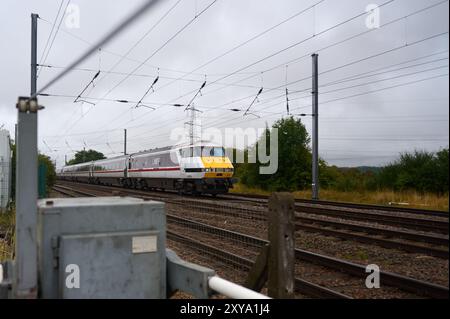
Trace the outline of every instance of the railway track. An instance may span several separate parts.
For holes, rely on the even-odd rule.
[[[383,272],[381,275],[385,284],[420,295],[436,298],[448,298],[448,288],[443,286],[433,284],[388,272]],[[366,277],[365,266],[318,254],[299,249],[296,249],[296,257],[300,260],[306,261],[345,273],[350,275],[362,277]],[[267,243],[265,240],[201,223],[171,215],[168,215],[168,222],[181,224],[185,227],[210,234],[218,234],[232,240],[253,244],[255,248],[260,247]],[[96,188],[99,193],[103,192],[103,194],[97,194],[89,193],[84,190],[78,190],[67,196],[76,196],[74,193],[82,194],[92,196],[101,196],[106,192],[103,186],[100,192],[100,188]],[[310,293],[320,297],[320,286],[309,288],[316,291]],[[207,250],[215,249],[215,254],[221,254],[229,257],[232,255],[227,255],[218,248],[211,247]],[[186,238],[180,239],[183,236],[179,234],[171,234],[172,239],[176,235],[178,239],[186,242],[193,239]],[[122,194],[136,194],[135,191],[124,190]],[[67,186],[62,186],[66,188],[57,187],[55,191],[62,190],[67,192]],[[181,204],[181,201],[171,200],[171,203]],[[243,262],[246,263],[243,259],[235,259]],[[261,217],[261,213],[254,216]],[[142,191],[136,191],[141,195]],[[205,205],[200,205],[203,209]],[[202,246],[198,249],[206,248]],[[148,198],[152,196],[144,196]],[[223,214],[223,211],[218,212]],[[186,202],[184,206],[186,209]]]
[[[302,204],[329,206],[366,210],[385,212],[400,212],[409,214],[413,215],[426,216],[424,217],[431,216],[449,218],[449,211],[443,211],[423,209],[409,208],[397,206],[374,205],[370,204],[365,204],[342,202],[331,201],[321,200],[299,199],[295,199],[295,203]],[[229,194],[219,196],[225,199],[237,199],[247,201],[262,202],[266,202],[268,199],[268,197],[264,195],[231,193]]]
[[[368,212],[364,210],[357,211],[353,208],[344,208],[340,205],[336,207],[311,205],[300,204],[296,203],[296,212],[313,215],[334,217],[342,219],[358,221],[369,221],[378,224],[392,226],[421,231],[441,233],[447,235],[449,234],[449,226],[448,213],[445,217],[441,217],[427,215],[417,216],[405,216],[405,213],[396,211],[395,212],[403,215],[393,214],[394,211],[386,212],[379,211],[375,212]],[[168,200],[181,200],[186,203],[199,205],[202,200],[210,205],[215,202],[221,202],[204,196],[200,197],[180,197],[174,193],[164,192],[151,192],[140,190],[118,188],[114,186],[101,186],[86,184],[77,184],[86,187],[100,187],[104,189],[108,189],[118,191],[125,193],[154,197],[159,199],[164,198]],[[246,200],[241,197],[235,197],[227,198],[231,195],[222,195],[219,199],[224,200],[233,198],[244,203],[249,201],[252,202],[253,196]],[[262,206],[267,204],[267,199],[255,201]],[[250,214],[254,218],[258,218],[257,214]],[[69,183],[73,185],[77,183]],[[367,205],[360,205],[365,207]]]
[[[250,271],[254,263],[252,260],[203,243],[193,239],[168,230],[167,233],[168,239],[184,244],[203,254],[206,254],[223,262],[231,265],[235,267],[243,268],[247,271]],[[321,286],[299,278],[295,278],[295,288],[296,292],[315,298],[340,299],[352,299],[352,297]]]
[[[419,295],[435,298],[448,298],[449,291],[447,287],[442,286],[388,272],[381,271],[380,276],[385,284],[406,291]],[[231,231],[171,215],[168,215],[168,221],[190,229],[229,239],[242,244],[253,245],[258,249],[269,242],[259,238]],[[366,266],[335,258],[330,257],[300,249],[295,249],[296,259],[308,262],[345,273],[363,279],[367,277]]]
[[[296,229],[314,233],[318,233],[343,239],[350,240],[372,245],[376,245],[387,248],[398,249],[413,253],[425,254],[441,258],[448,259],[449,251],[448,249],[449,243],[448,237],[444,237],[432,234],[420,234],[409,231],[399,230],[391,230],[380,227],[365,226],[357,225],[340,221],[332,221],[298,215],[296,217]],[[262,221],[266,221],[266,210],[263,206],[257,209],[251,208],[242,208],[235,205],[226,205],[209,200],[204,202],[190,198],[188,199],[180,199],[172,197],[168,197],[163,200],[167,203],[193,209],[209,214],[242,218]],[[72,192],[84,196],[92,196],[92,189],[90,193],[70,187],[62,186],[58,185],[57,188],[63,192]],[[147,194],[143,191],[125,190],[121,193],[136,195],[143,198],[161,200],[161,198]],[[89,188],[104,192],[107,188],[90,185]],[[360,220],[366,221],[361,215]],[[401,238],[403,241],[396,240]]]

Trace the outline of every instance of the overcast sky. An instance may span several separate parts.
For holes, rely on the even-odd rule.
[[[330,163],[342,166],[381,165],[395,159],[400,152],[417,149],[435,151],[448,146],[448,42],[448,1],[432,0],[400,0],[388,1],[338,0],[310,1],[288,0],[161,0],[160,4],[97,53],[44,93],[61,96],[40,97],[40,103],[46,107],[39,114],[39,149],[62,165],[66,154],[70,158],[83,147],[96,149],[112,157],[123,150],[123,128],[128,128],[128,150],[132,152],[171,144],[170,135],[175,128],[183,128],[189,116],[183,109],[168,104],[188,104],[206,78],[207,85],[195,100],[203,128],[262,128],[287,115],[285,89],[287,84],[292,114],[311,113],[311,53],[319,52],[320,92],[320,155]],[[0,27],[1,48],[0,125],[9,130],[13,137],[16,118],[15,102],[18,96],[30,94],[30,13],[38,13],[41,18],[38,25],[38,61],[53,68],[41,67],[37,88],[43,86],[98,39],[140,5],[143,1],[72,0],[59,29],[60,14],[50,34],[62,0],[2,0]],[[350,19],[364,12],[369,4],[386,4],[380,8],[380,29],[367,29],[366,16]],[[139,101],[159,74],[159,80],[142,102],[156,109],[111,101],[116,100]],[[250,110],[253,114],[246,116],[228,109],[247,109],[262,86],[264,90]],[[93,103],[73,103],[77,95],[86,87],[99,69],[101,73],[80,99]],[[303,117],[302,121],[311,131],[311,117]],[[79,7],[79,28],[73,18]],[[247,43],[227,54],[222,55],[250,39]],[[61,14],[70,0],[63,0]],[[49,38],[49,54],[43,52]],[[285,23],[279,23],[303,11]],[[260,36],[256,36],[272,27],[270,31]]]

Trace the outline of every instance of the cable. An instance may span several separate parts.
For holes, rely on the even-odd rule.
[[[356,35],[340,41],[336,42],[321,49],[318,51],[323,51],[337,45],[353,39],[369,32],[371,32],[375,29],[369,29],[371,30],[360,33]],[[411,16],[419,13],[441,4],[449,0],[445,0],[433,5],[426,7],[407,15],[407,16]],[[356,18],[354,17],[353,17],[338,24],[319,33],[322,34],[336,27]],[[402,17],[391,21],[379,27],[381,28],[399,21],[405,17]],[[430,37],[422,40],[422,42],[430,39],[434,37]],[[434,36],[435,37],[449,33],[447,32]],[[381,6],[386,5],[393,1],[388,1]],[[223,77],[216,81],[212,82],[212,84],[225,78]],[[248,67],[240,68],[239,72],[244,69]],[[363,14],[360,14],[355,17],[359,17]],[[417,40],[415,44],[420,43]],[[395,48],[390,51],[398,49],[399,48]],[[187,93],[192,93],[195,91],[191,91]],[[298,61],[298,58],[293,61]],[[305,57],[310,55],[308,53]],[[180,96],[182,97],[187,96],[186,95]],[[226,77],[230,76],[229,73]],[[250,64],[254,66],[254,63]],[[210,83],[207,85],[211,85],[211,81]],[[403,48],[404,46],[400,46]],[[302,43],[303,41],[299,42]],[[250,76],[253,77],[255,76]]]
[[[448,74],[444,74],[436,76],[435,76],[422,79],[418,80],[391,86],[375,90],[364,92],[357,94],[346,96],[339,98],[331,100],[320,102],[321,105],[330,103],[355,97],[366,95],[391,89],[409,85],[426,81],[446,76],[448,76]],[[228,120],[223,121],[222,126],[237,119],[239,119],[239,117]],[[306,106],[293,109],[292,111],[301,109],[309,107],[311,107],[311,105]],[[221,127],[216,124],[207,126],[206,128],[215,127]],[[241,123],[244,122],[246,120],[235,123],[233,124],[236,125]],[[278,115],[280,115],[284,113],[285,112],[279,112]],[[300,114],[293,114],[298,116]]]
[[[102,48],[102,52],[104,52],[117,57],[122,58],[122,56],[125,60],[136,63],[142,63],[142,61],[134,59],[129,57],[125,57],[124,55]],[[62,29],[60,31],[90,46],[94,45],[93,44],[93,43],[69,31]],[[145,65],[150,67],[156,69],[164,70],[170,72],[183,74],[187,74],[188,72],[180,70],[178,70],[170,68],[164,68],[160,66],[156,66],[149,64],[146,63]],[[49,21],[40,17],[41,20],[49,24],[52,24]],[[203,76],[203,74],[194,74],[192,75]],[[66,68],[64,67],[57,67],[60,68]],[[77,70],[75,67],[73,70]],[[107,71],[103,71],[104,74]]]
[[[240,72],[260,63],[277,55],[278,55],[295,47],[319,36],[343,25],[351,21],[361,17],[367,14],[365,10],[364,12],[343,21],[316,34],[312,36],[308,37],[289,46],[275,52],[269,55],[239,69],[226,75],[227,76],[222,77],[217,81],[221,81],[233,75],[238,72]],[[378,6],[381,7],[385,6],[395,1],[396,0],[390,0]],[[193,92],[189,92],[175,99],[175,100],[183,97]],[[364,33],[371,32],[375,29],[371,29]],[[215,82],[215,81],[210,83],[211,84]],[[449,0],[445,0],[445,2],[447,1]]]
[[[65,13],[71,1],[72,0],[68,0],[67,4],[66,5],[62,16],[57,28],[55,32],[55,34],[52,40],[45,56],[42,62],[44,65],[48,57],[52,47],[60,29],[62,22],[64,19]],[[43,69],[39,69],[39,71],[37,77],[39,77],[42,70]],[[56,23],[56,20],[55,21]]]
[[[321,52],[343,43],[354,39],[361,36],[395,23],[402,21],[405,17],[409,17],[418,14],[449,1],[445,0],[438,3],[431,5],[399,18],[390,21],[382,25],[377,29],[371,29],[347,38],[343,40],[341,40],[314,51],[316,52]],[[305,39],[266,57],[239,69],[236,72],[240,72],[263,61],[276,55],[283,52],[292,47],[303,43],[315,37],[311,37]],[[310,57],[310,53],[303,56],[276,66],[266,70],[263,72],[268,72],[283,66],[287,64],[291,64],[300,60],[307,57]],[[352,18],[340,23],[321,32],[317,35],[323,34],[343,24],[361,16],[361,14]],[[448,31],[414,42],[413,45],[416,44],[447,34],[448,34]],[[401,48],[408,47],[413,44],[405,44],[398,47],[390,50],[393,51],[397,50]],[[246,78],[232,83],[235,84],[247,80],[256,76],[254,75]],[[232,76],[235,72],[228,75],[217,80],[220,81],[227,77]],[[388,4],[393,1],[389,1],[379,6],[381,7]],[[213,90],[215,91],[206,92],[205,95],[214,92],[219,90]],[[209,85],[213,84],[215,82],[210,82]],[[358,61],[361,62],[368,58]],[[346,65],[339,67],[340,68],[345,67]],[[185,97],[183,95],[177,98]],[[329,72],[334,71],[332,68]],[[252,97],[250,96],[245,98]],[[373,56],[369,58],[373,58]],[[192,92],[188,92],[188,94]]]
[[[156,50],[148,57],[129,73],[120,81],[112,88],[105,93],[102,97],[102,99],[109,95],[110,93],[124,82],[138,70],[154,56],[166,46],[175,38],[191,25],[194,21],[204,13],[218,1],[219,0],[214,0],[205,8],[197,15],[186,24],[179,30],[160,47]],[[84,117],[83,115],[82,117],[81,117],[75,121],[75,124]],[[85,114],[86,115],[90,110]]]
[[[419,59],[422,59],[427,57],[432,56],[436,54],[440,54],[443,52],[441,52],[433,54],[424,56],[411,60],[409,60],[398,64],[403,64],[407,63],[411,61],[415,61]],[[147,125],[141,125],[139,126],[135,126],[131,128],[146,126]],[[108,101],[113,101],[115,100],[108,99]],[[392,67],[392,66],[393,65],[389,66],[386,68]],[[417,66],[415,65],[413,66],[409,66],[412,67]],[[391,71],[395,71],[397,70],[393,70]],[[102,131],[100,132],[104,132],[106,131]],[[327,84],[323,85],[326,86]],[[92,134],[95,133],[94,131]],[[369,73],[367,72],[366,72],[364,73]],[[73,97],[71,96],[70,96],[68,97]],[[279,103],[275,104],[278,105],[278,104]],[[111,130],[110,130],[108,131],[113,131]],[[431,60],[430,62],[432,62]],[[396,65],[398,65],[397,63]],[[379,70],[378,68],[377,70]],[[325,72],[327,72],[326,70]],[[119,130],[118,128],[117,130]],[[97,133],[99,133],[98,131]],[[181,121],[181,118],[180,119]]]
[[[254,65],[259,63],[264,60],[281,53],[289,49],[307,41],[313,38],[313,37],[303,40],[280,51],[254,63],[230,74],[228,74],[211,83],[216,83],[237,73]],[[334,26],[324,30],[314,36],[323,34],[333,29],[351,21],[362,16],[367,14],[365,11],[364,12],[356,16],[342,22]],[[106,93],[103,97],[107,96],[111,92],[127,79],[130,76],[128,75],[121,81]],[[173,103],[180,98],[187,96],[187,95],[195,93],[195,91],[191,91],[179,97],[168,102],[169,105]],[[396,0],[389,0],[378,7],[382,7]],[[139,65],[138,67],[133,70],[130,74],[132,74],[139,69],[143,65]],[[148,61],[154,54],[153,54],[144,61],[144,63]],[[369,32],[373,31],[372,28]],[[209,8],[208,6],[205,10]],[[204,11],[200,12],[203,13]],[[159,51],[160,49],[156,50]]]
[[[156,27],[158,27],[163,20],[180,4],[182,0],[178,0],[174,5],[170,7],[160,19],[154,24],[152,26],[141,38],[131,46],[128,50],[108,71],[99,81],[100,82],[112,71],[127,58],[132,51],[153,31]]]
[[[81,64],[85,60],[88,58],[100,48],[105,45],[130,25],[136,21],[149,9],[153,7],[159,0],[148,0],[134,12],[130,16],[120,23],[94,45],[90,48],[83,54],[77,59],[40,89],[32,98],[37,96],[52,86],[52,85],[65,76],[74,68]]]
[[[334,102],[343,100],[360,96],[374,93],[383,91],[408,85],[422,82],[438,78],[444,77],[449,75],[448,73],[444,74],[427,78],[413,81],[388,87],[370,91],[352,95],[347,96],[335,99],[324,101],[323,100],[320,104],[322,105]],[[296,110],[311,107],[311,105],[310,105],[298,108]]]
[[[82,94],[88,89],[90,85],[94,83],[95,79],[100,75],[100,71],[98,71],[93,77],[91,80],[84,88],[76,98],[75,97],[74,103],[80,102],[79,101],[79,99],[82,98]],[[90,103],[92,102],[88,102],[86,103]],[[87,101],[82,101],[85,102]]]
[[[229,54],[237,50],[251,42],[272,31],[282,25],[303,14],[326,0],[321,0],[312,5],[307,8],[303,9],[300,11],[263,31],[252,37],[237,45],[232,48],[200,65],[190,72],[181,77],[178,78],[164,86],[163,85],[160,89],[167,87],[180,80],[184,79],[185,76],[192,74],[197,71],[224,57]]]
[[[411,43],[407,46],[403,45],[377,53],[367,57],[353,61],[349,63],[346,63],[342,65],[320,72],[319,75],[322,75],[336,71],[340,69],[372,59],[401,49],[419,44],[444,35],[449,33],[448,32],[444,32],[422,39],[416,41]],[[252,97],[254,95],[250,95],[242,98],[237,99],[230,102],[225,103],[218,106],[219,108],[225,106],[239,102]],[[312,76],[309,76],[293,81],[287,84],[288,87],[292,85],[312,78]],[[271,92],[275,89],[279,89],[283,87],[281,84],[280,86],[266,90],[265,93]],[[312,88],[307,88],[303,90],[294,93],[300,93],[305,92],[310,90]],[[283,94],[278,97],[284,96]]]
[[[157,76],[151,85],[141,98],[136,104],[134,108],[138,108],[140,106],[148,107],[149,108],[149,106],[142,104],[143,99],[145,98],[150,91],[151,90],[153,90],[154,85],[158,82],[159,78],[159,76]],[[151,108],[154,110],[156,109],[154,107],[150,107]]]
[[[58,18],[65,0],[61,0],[61,2],[58,9],[57,15],[56,15],[53,24],[52,22],[52,27],[47,39],[46,43],[42,52],[41,59],[40,57],[39,64],[41,64],[42,63],[44,55],[47,49],[56,24],[56,22]],[[44,19],[40,18],[38,19],[42,19],[42,20]]]
[[[109,90],[107,92],[103,97],[105,97],[110,94],[110,93],[124,82],[133,74],[138,70],[147,62],[152,58],[159,52],[164,48],[174,39],[186,29],[194,22],[203,14],[217,2],[219,0],[213,0],[210,4],[205,7],[202,11],[187,23],[180,29],[161,46],[157,49],[148,57],[141,63],[136,67],[127,75],[112,88]]]
[[[175,80],[180,81],[200,83],[204,82],[203,78],[202,80],[189,78],[190,79],[183,78],[179,78],[159,75],[160,79]],[[260,86],[248,85],[231,84],[227,83],[218,82],[213,85],[218,85],[226,87],[232,87],[247,88],[258,89]],[[103,70],[100,70],[100,72],[105,74],[120,75],[127,75],[130,73],[123,72],[119,72]],[[91,72],[95,72],[99,71],[98,69],[88,68],[74,68],[73,71]],[[136,74],[130,75],[135,77],[154,78],[156,74],[147,74],[139,73],[141,74]],[[66,67],[44,64],[38,66],[47,68],[52,69],[63,69]],[[210,74],[203,74],[202,77],[206,76],[209,78],[215,76]],[[156,92],[160,90],[166,86],[162,86],[154,91]],[[243,74],[249,74],[247,73],[240,73]]]
[[[262,86],[256,95],[251,103],[246,110],[244,114],[245,117],[246,115],[250,113],[249,112],[251,108],[257,100],[260,95],[263,91],[263,90]]]
[[[319,95],[322,94],[322,95],[336,92],[340,91],[368,85],[381,82],[384,81],[401,78],[401,77],[405,77],[426,72],[437,70],[448,67],[448,65],[443,65],[445,66],[441,66],[424,70],[420,71],[413,72],[396,76],[395,76],[388,78],[377,80],[372,81],[346,87],[327,91],[324,92],[320,92]]]

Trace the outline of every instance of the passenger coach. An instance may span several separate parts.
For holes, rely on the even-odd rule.
[[[234,169],[232,163],[226,155],[223,147],[204,142],[200,142],[193,145],[160,148],[124,156],[63,167],[58,173],[59,179],[103,185],[111,185],[141,189],[149,189],[176,190],[180,193],[199,194],[212,194],[227,193],[232,186],[234,181],[233,177]]]

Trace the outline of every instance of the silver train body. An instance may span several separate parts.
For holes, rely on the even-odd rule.
[[[224,148],[203,142],[192,145],[183,145],[175,147],[166,147],[118,157],[74,165],[65,166],[57,172],[58,179],[79,182],[84,182],[93,184],[121,186],[125,188],[175,190],[180,193],[197,194],[216,194],[227,193],[232,186],[234,181],[233,177],[234,169],[232,163],[226,155]]]

